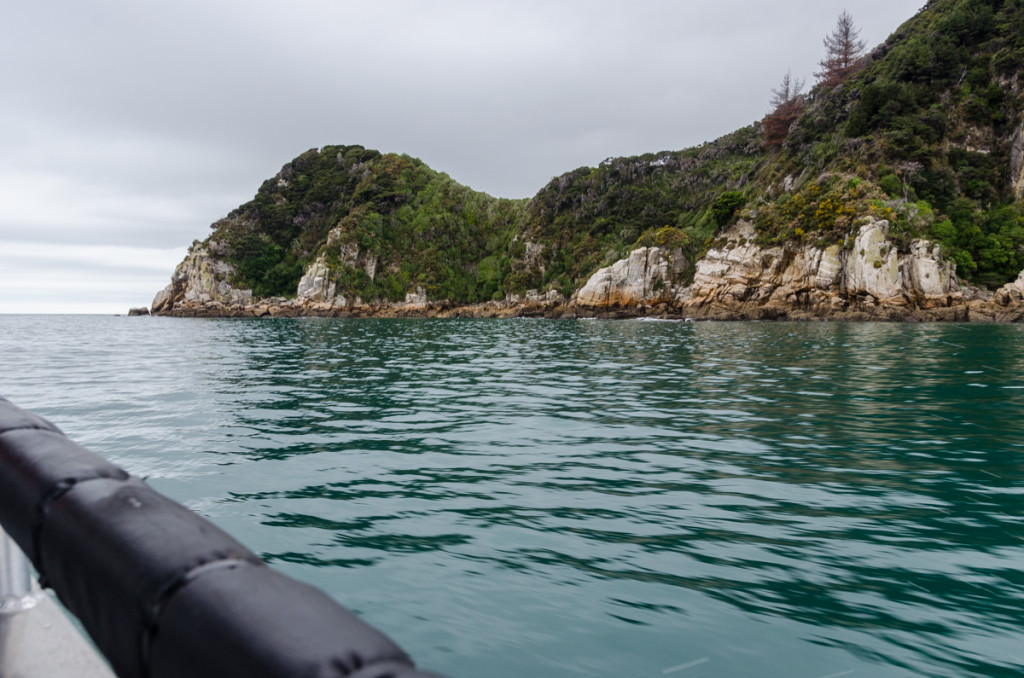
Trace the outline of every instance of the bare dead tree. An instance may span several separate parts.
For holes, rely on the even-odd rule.
[[[779,147],[785,139],[792,125],[798,117],[803,107],[803,94],[804,80],[792,77],[791,72],[787,72],[778,88],[772,89],[772,97],[770,101],[773,111],[767,115],[762,123],[764,131],[766,145]]]
[[[904,202],[909,202],[909,193],[914,176],[924,169],[924,165],[918,161],[899,162],[896,166],[896,173],[900,178],[902,182],[904,195]]]
[[[818,63],[822,70],[815,74],[821,83],[828,85],[838,84],[847,78],[853,71],[857,62],[863,54],[866,45],[864,41],[860,39],[860,29],[855,27],[852,16],[845,9],[839,16],[831,33],[824,38],[823,43],[826,49],[826,57]]]
[[[772,94],[771,105],[773,109],[777,109],[781,106],[792,103],[795,100],[802,96],[802,91],[805,83],[803,79],[793,77],[791,72],[787,72],[779,86],[772,89]]]

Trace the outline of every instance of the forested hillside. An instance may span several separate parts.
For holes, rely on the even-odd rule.
[[[1019,76],[1024,67],[1024,0],[933,0],[881,45],[867,51],[859,41],[853,19],[844,13],[826,37],[820,69],[809,92],[787,74],[764,120],[696,148],[606,160],[595,168],[580,168],[555,178],[528,201],[503,200],[470,190],[415,159],[351,146],[330,146],[305,152],[260,188],[254,199],[212,226],[211,250],[236,266],[234,286],[251,288],[256,296],[294,296],[299,279],[316,259],[326,262],[339,295],[397,301],[420,286],[433,299],[470,303],[552,288],[568,296],[594,272],[640,245],[662,245],[684,272],[714,243],[719,231],[741,215],[754,222],[759,242],[806,241],[823,245],[849,243],[855,220],[863,215],[888,218],[895,243],[904,248],[920,236],[937,242],[957,264],[960,277],[992,288],[1015,278],[1024,266],[1024,94]]]

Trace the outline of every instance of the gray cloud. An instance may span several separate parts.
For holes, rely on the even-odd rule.
[[[341,142],[414,155],[471,187],[505,197],[528,197],[559,173],[609,157],[688,147],[710,140],[764,116],[771,89],[788,69],[810,80],[822,51],[821,40],[843,8],[850,10],[870,45],[876,44],[914,14],[924,0],[885,0],[682,3],[674,0],[519,2],[385,0],[371,3],[306,0],[283,3],[229,0],[140,3],[123,0],[43,0],[33,3],[6,3],[0,11],[0,143],[0,241],[118,245],[172,249],[207,235],[209,224],[249,198],[283,163],[308,148]]]

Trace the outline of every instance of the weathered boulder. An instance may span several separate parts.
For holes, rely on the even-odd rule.
[[[148,308],[144,307],[139,307],[135,308],[130,308],[128,312],[128,316],[149,316],[150,312]]]
[[[862,225],[854,241],[853,247],[846,259],[842,284],[840,291],[848,296],[867,293],[876,299],[889,299],[901,296],[903,289],[900,277],[899,257],[896,246],[888,239],[888,222],[884,220],[868,222]]]
[[[573,300],[577,306],[592,308],[625,308],[666,301],[672,297],[669,262],[659,247],[643,247],[631,252],[627,258],[617,261],[611,266],[598,270],[574,296]]]
[[[1009,283],[998,289],[992,298],[993,302],[1001,306],[1007,306],[1024,302],[1024,271],[1022,271],[1014,282]]]
[[[171,310],[173,303],[172,286],[168,286],[167,288],[158,292],[155,297],[151,305],[152,313],[156,314]]]
[[[932,299],[941,299],[959,291],[955,270],[955,264],[942,258],[939,246],[926,240],[914,240],[910,246],[910,253],[901,259],[903,288],[920,303],[925,303]]]

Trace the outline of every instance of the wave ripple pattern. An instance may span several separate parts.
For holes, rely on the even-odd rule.
[[[1024,329],[1012,326],[551,321],[369,320],[205,320],[0,316],[3,394],[51,419],[77,440],[213,520],[286,573],[319,586],[395,638],[423,666],[458,678],[514,676],[783,678],[1020,676],[1024,669]]]

